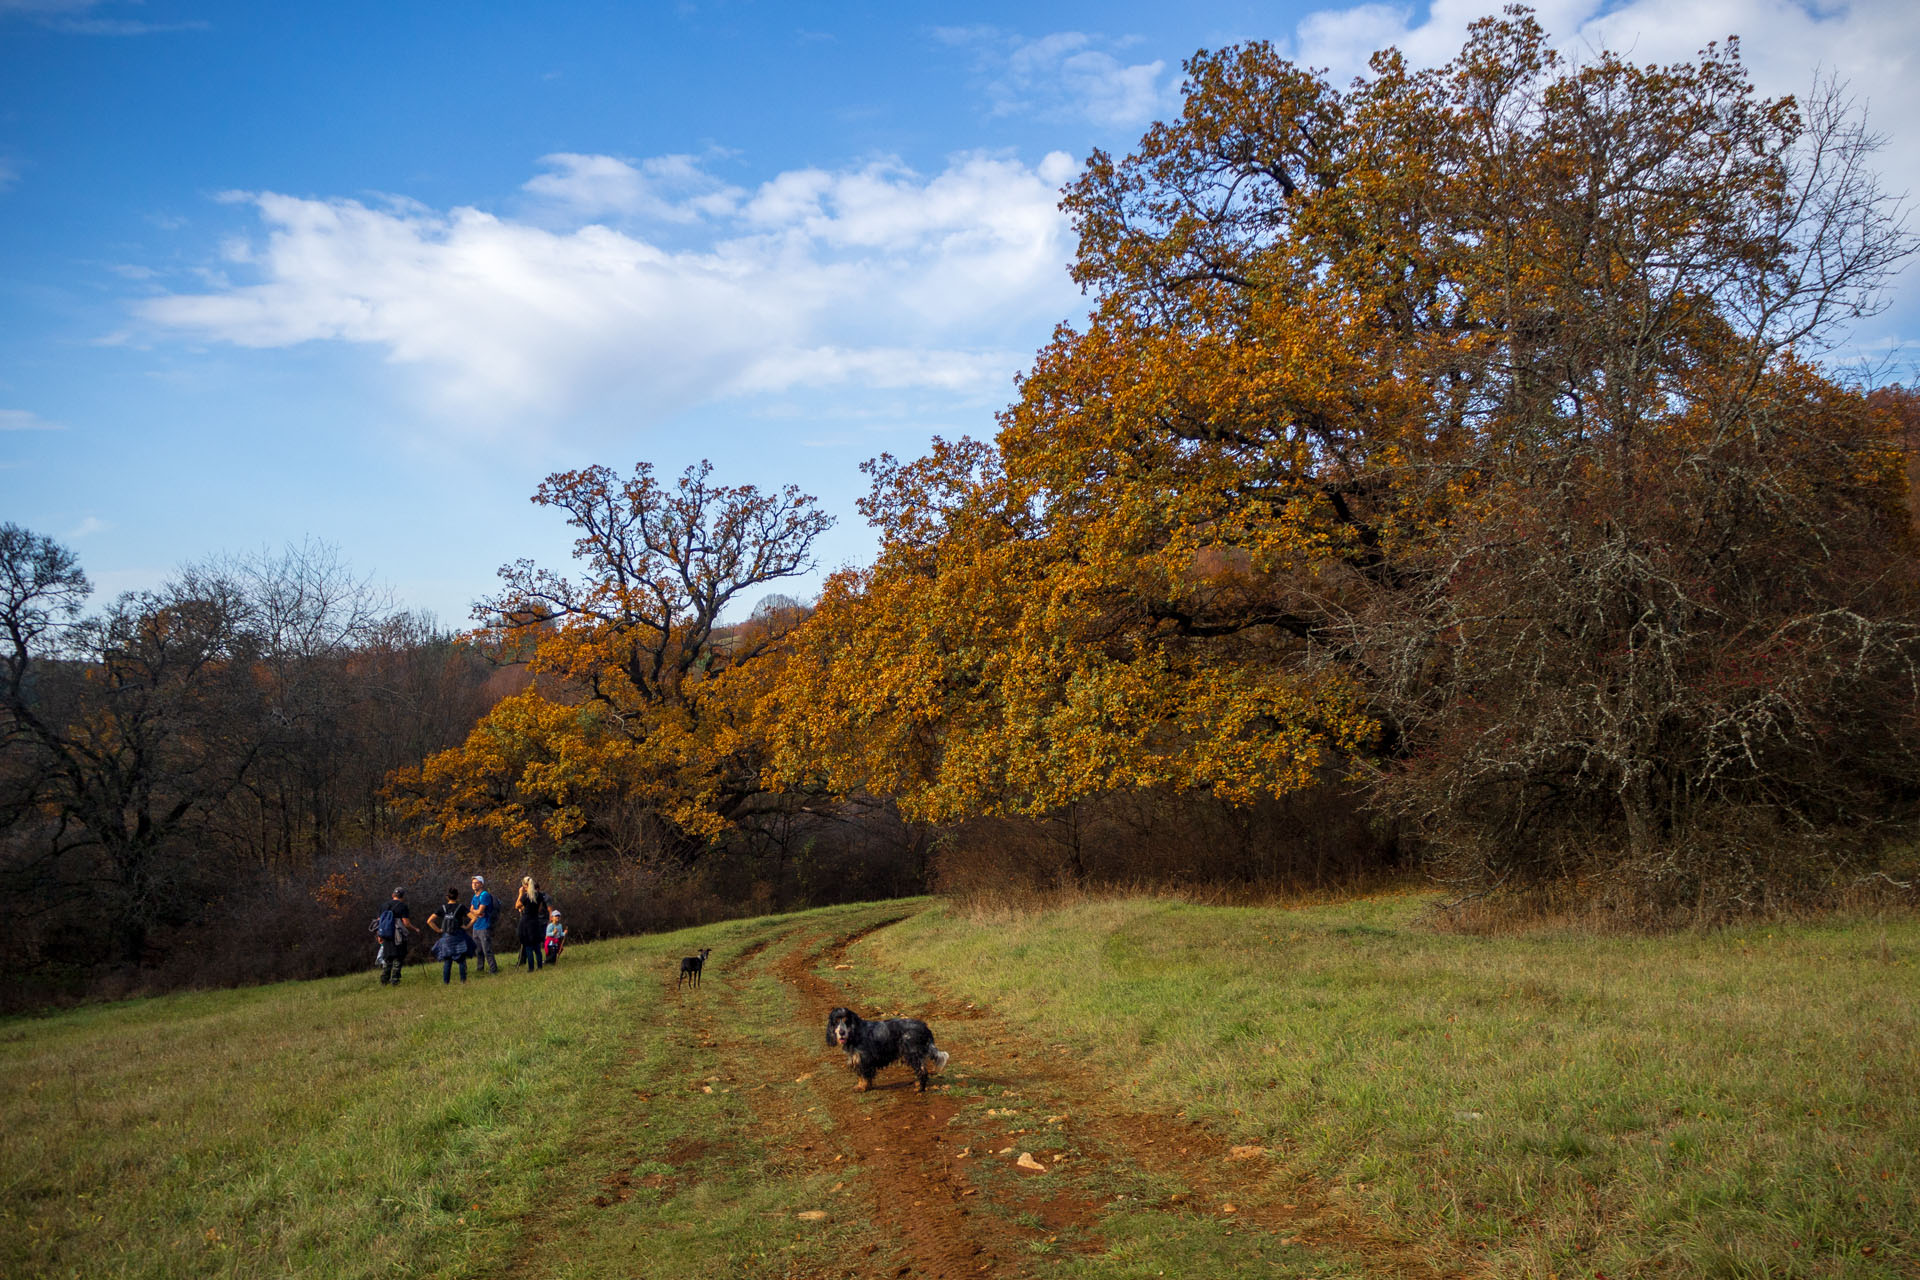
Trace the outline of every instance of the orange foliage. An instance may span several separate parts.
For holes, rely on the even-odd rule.
[[[672,486],[661,486],[644,462],[624,481],[603,466],[549,476],[532,500],[562,510],[581,533],[574,550],[588,575],[578,583],[523,561],[502,571],[507,591],[483,608],[492,621],[485,638],[526,663],[537,684],[499,703],[463,744],[395,777],[393,793],[405,812],[447,836],[484,830],[517,847],[533,841],[634,853],[655,836],[684,852],[726,830],[739,806],[759,788],[754,746],[725,690],[728,676],[774,650],[792,619],[761,620],[721,633],[719,616],[742,591],[808,569],[811,541],[831,523],[793,486],[775,494],[711,484],[708,463],[692,467]],[[620,815],[644,814],[635,834]]]
[[[1792,356],[1845,308],[1863,308],[1906,244],[1871,185],[1846,187],[1848,207],[1826,206],[1859,153],[1839,116],[1755,97],[1732,43],[1676,67],[1635,67],[1608,53],[1569,68],[1525,11],[1478,23],[1457,60],[1422,72],[1390,50],[1345,91],[1257,42],[1192,59],[1180,118],[1151,127],[1127,159],[1095,153],[1063,202],[1080,232],[1074,276],[1097,300],[1086,326],[1059,328],[1001,417],[995,443],[938,441],[925,459],[875,462],[865,512],[883,539],[876,564],[834,578],[762,708],[776,780],[885,794],[923,818],[1047,810],[1106,790],[1199,789],[1236,803],[1298,791],[1383,749],[1400,752],[1434,706],[1422,701],[1447,635],[1466,653],[1494,614],[1455,619],[1442,607],[1485,537],[1544,536],[1562,518],[1598,526],[1643,483],[1700,520],[1748,490],[1779,529],[1803,518],[1778,505],[1846,483],[1847,502],[1873,508],[1891,455],[1864,434],[1859,401]]]
[[[1192,59],[1180,117],[1151,127],[1130,157],[1095,153],[1063,202],[1080,236],[1073,274],[1095,301],[1087,323],[1055,331],[989,442],[938,440],[923,459],[876,459],[862,510],[882,538],[876,563],[834,575],[811,616],[781,610],[723,633],[717,612],[742,586],[799,571],[822,520],[803,497],[711,488],[703,466],[664,490],[644,465],[625,483],[601,467],[549,477],[535,500],[568,512],[589,577],[579,586],[523,563],[508,570],[496,628],[525,646],[542,685],[504,703],[466,744],[404,782],[445,831],[485,827],[512,841],[577,839],[616,798],[637,799],[691,841],[718,833],[758,787],[894,797],[910,819],[1045,812],[1106,792],[1204,793],[1235,806],[1426,760],[1437,783],[1402,791],[1399,812],[1422,824],[1441,810],[1530,839],[1542,804],[1586,821],[1623,811],[1641,849],[1687,804],[1783,796],[1812,736],[1779,726],[1850,715],[1907,655],[1909,627],[1833,621],[1910,606],[1884,535],[1903,483],[1896,413],[1822,377],[1811,357],[1836,318],[1864,311],[1911,244],[1860,164],[1870,145],[1834,94],[1808,104],[1756,98],[1733,43],[1672,67],[1636,67],[1607,52],[1568,66],[1525,10],[1479,22],[1451,64],[1418,72],[1391,50],[1345,90],[1256,42]],[[1804,661],[1789,715],[1748,694],[1746,677],[1790,648]]]

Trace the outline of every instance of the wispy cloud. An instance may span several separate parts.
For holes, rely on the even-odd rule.
[[[45,419],[30,411],[15,409],[0,409],[0,431],[59,431],[66,430],[65,425]]]
[[[788,170],[750,191],[724,184],[683,155],[636,162],[597,156],[548,157],[528,192],[578,218],[618,210],[674,221],[683,247],[666,248],[639,230],[594,224],[560,228],[459,207],[442,213],[411,203],[378,208],[353,200],[251,194],[261,231],[230,244],[224,270],[205,291],[146,300],[136,310],[152,327],[258,349],[324,340],[367,345],[421,374],[427,391],[453,420],[485,425],[567,412],[622,390],[639,390],[644,414],[656,420],[694,403],[803,388],[860,386],[999,396],[1029,354],[1024,344],[1072,309],[1078,297],[1063,269],[1070,249],[1057,191],[1076,169],[1071,157],[1056,152],[1035,166],[991,154],[963,154],[930,177],[888,160],[849,169]]]
[[[69,34],[125,37],[179,31],[207,29],[209,24],[201,20],[154,22],[119,16],[107,16],[97,12],[102,9],[115,10],[138,4],[140,0],[50,0],[0,0],[0,18],[13,17],[30,20],[40,25]]]
[[[1177,75],[1170,73],[1165,60],[1131,63],[1121,57],[1129,43],[1077,31],[1057,32],[1037,38],[1022,37],[988,26],[938,28],[934,35],[945,43],[976,50],[987,78],[986,92],[995,115],[1027,114],[1050,119],[1078,118],[1104,128],[1135,128],[1153,120],[1177,100]]]
[[[108,522],[88,514],[78,525],[67,533],[67,538],[77,540],[95,534],[110,530],[113,526]]]
[[[549,171],[529,180],[522,189],[570,214],[588,219],[609,215],[646,218],[683,223],[732,213],[745,193],[705,172],[693,156],[667,155],[634,162],[612,156],[558,153],[540,158]]]

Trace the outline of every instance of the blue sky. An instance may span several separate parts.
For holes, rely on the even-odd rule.
[[[933,433],[988,433],[1017,373],[1057,322],[1081,314],[1056,193],[1092,147],[1122,150],[1176,103],[1180,61],[1196,49],[1256,37],[1345,76],[1384,43],[1442,62],[1489,4],[1315,6],[1241,3],[972,5],[742,3],[221,3],[212,0],[0,0],[0,515],[71,545],[103,594],[155,584],[180,563],[318,538],[444,624],[460,626],[501,563],[523,556],[561,564],[568,531],[526,499],[547,472],[601,461],[623,472],[643,458],[669,473],[706,456],[727,481],[802,485],[841,520],[822,545],[823,569],[868,558],[873,542],[854,509],[861,461],[883,450],[912,456]],[[1882,167],[1893,189],[1920,190],[1920,18],[1908,3],[1561,2],[1540,5],[1542,21],[1572,48],[1604,45],[1665,62],[1735,32],[1764,91],[1804,91],[1818,68],[1843,75],[1890,136]],[[1855,335],[1864,351],[1896,350],[1920,325],[1911,272],[1886,312]]]

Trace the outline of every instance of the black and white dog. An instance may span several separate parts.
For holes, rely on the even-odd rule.
[[[859,1090],[871,1089],[875,1073],[897,1061],[904,1062],[915,1074],[920,1092],[926,1089],[929,1075],[946,1067],[950,1054],[935,1047],[933,1034],[926,1023],[917,1019],[897,1018],[880,1021],[865,1021],[850,1009],[840,1006],[829,1013],[826,1026],[826,1044],[844,1050],[850,1068],[860,1076]]]

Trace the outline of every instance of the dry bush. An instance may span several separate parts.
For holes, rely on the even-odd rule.
[[[1000,903],[1056,902],[1087,894],[1100,896],[1117,891],[1167,893],[1190,899],[1243,902],[1367,884],[1401,872],[1404,862],[1397,841],[1370,823],[1351,794],[1330,785],[1249,806],[1232,806],[1203,793],[1134,792],[1105,794],[1040,817],[977,818],[944,831],[937,842],[933,883],[937,891],[972,910]]]
[[[1488,862],[1488,854],[1452,844],[1430,851],[1430,873],[1477,887],[1437,905],[1429,918],[1436,929],[1491,937],[1559,927],[1589,933],[1657,933],[1686,928],[1711,929],[1762,920],[1846,917],[1920,909],[1920,846],[1885,847],[1886,833],[1870,830],[1832,831],[1792,823],[1778,809],[1724,807],[1706,813],[1672,839],[1638,858],[1619,846],[1558,841],[1553,859],[1558,874],[1543,878],[1517,876],[1505,883],[1477,883],[1472,873]]]

